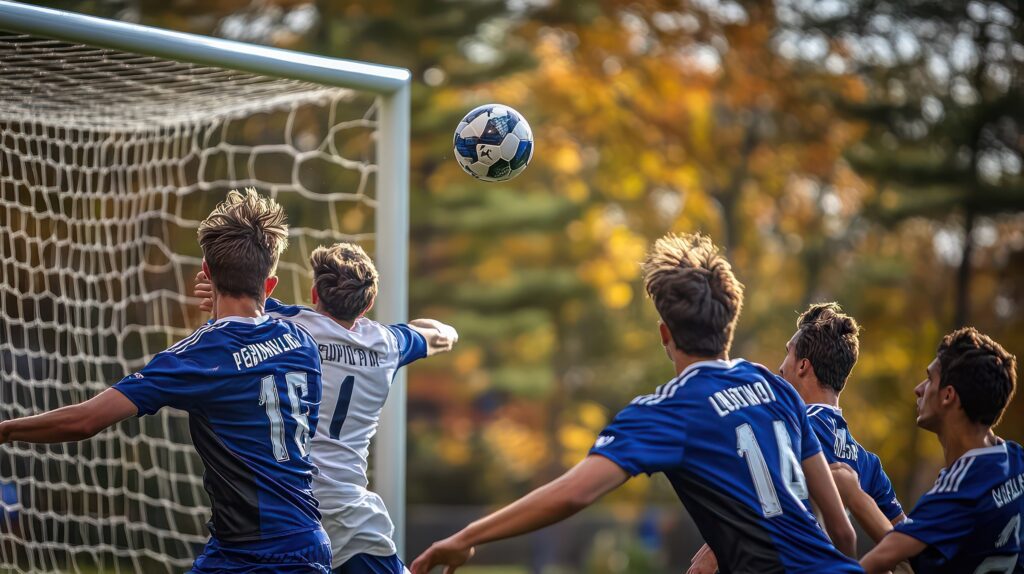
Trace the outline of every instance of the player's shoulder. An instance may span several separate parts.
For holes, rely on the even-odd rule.
[[[157,354],[155,358],[161,358],[167,360],[200,353],[206,346],[219,344],[223,339],[223,333],[230,323],[226,321],[219,321],[202,325],[189,335],[175,343],[162,352]]]
[[[969,450],[948,467],[941,470],[939,475],[931,489],[926,492],[926,496],[934,497],[951,496],[975,496],[989,491],[993,487],[1011,478],[1012,468],[1012,459],[1020,460],[1021,453],[1020,446],[1011,442],[1005,442],[997,445]]]

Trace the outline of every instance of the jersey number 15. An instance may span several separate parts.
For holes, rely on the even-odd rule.
[[[289,460],[290,456],[285,443],[285,427],[283,415],[280,406],[280,400],[274,375],[269,375],[261,379],[261,391],[259,404],[265,408],[270,424],[271,441],[276,460],[281,462]],[[308,394],[307,373],[299,371],[286,373],[285,379],[292,417],[297,425],[294,434],[294,440],[302,456],[307,456],[309,452],[310,435],[307,415],[302,408],[301,399]]]

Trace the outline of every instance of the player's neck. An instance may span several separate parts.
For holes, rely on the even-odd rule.
[[[992,432],[990,427],[973,423],[966,420],[949,421],[937,435],[942,446],[947,468],[967,452],[974,449],[997,445],[1002,441]]]
[[[676,374],[678,375],[691,365],[703,361],[728,360],[728,356],[726,352],[716,356],[698,356],[690,355],[676,349],[671,355],[675,368]]]
[[[219,294],[215,299],[215,305],[213,311],[214,320],[218,320],[225,317],[261,317],[264,313],[264,305],[263,301],[250,297],[235,297]]]
[[[315,306],[315,310],[322,315],[329,318],[336,323],[344,327],[345,329],[350,330],[354,327],[355,320],[351,321],[346,321],[338,319],[328,313],[321,301],[318,301]]]
[[[807,395],[803,397],[805,404],[824,404],[839,409],[839,394],[820,385],[815,378],[808,386]]]

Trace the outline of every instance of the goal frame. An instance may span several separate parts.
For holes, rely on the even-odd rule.
[[[172,60],[217,67],[277,78],[297,80],[373,93],[379,97],[378,124],[376,148],[377,160],[375,227],[375,260],[381,282],[376,305],[376,318],[383,323],[406,322],[408,310],[409,175],[410,115],[411,72],[406,69],[351,60],[333,58],[211,37],[173,31],[0,0],[0,29]],[[406,383],[404,370],[400,369],[395,377],[382,417],[374,448],[374,489],[384,500],[395,526],[395,541],[399,555],[404,555],[405,525]]]

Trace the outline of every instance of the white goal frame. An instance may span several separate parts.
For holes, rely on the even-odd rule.
[[[398,323],[408,320],[409,169],[411,72],[401,68],[320,56],[217,38],[177,32],[0,0],[0,29],[20,33],[202,65],[213,66],[277,78],[298,80],[335,87],[348,88],[376,94],[380,101],[376,149],[378,170],[376,192],[378,204],[375,213],[375,259],[381,282],[376,307],[376,319],[383,323]],[[392,386],[375,442],[374,489],[383,497],[395,525],[395,541],[400,556],[404,552],[406,431],[406,391],[404,370],[399,370]]]

